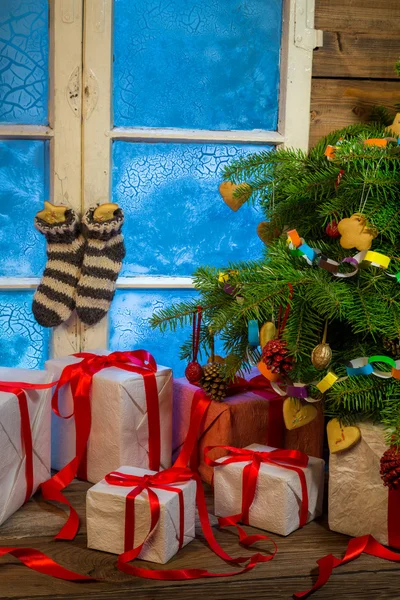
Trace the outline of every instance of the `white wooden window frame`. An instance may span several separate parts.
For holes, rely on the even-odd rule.
[[[95,204],[111,201],[111,147],[113,140],[159,142],[242,143],[294,147],[307,149],[309,136],[312,53],[315,47],[322,44],[322,33],[314,29],[314,0],[283,0],[283,23],[281,49],[279,119],[277,131],[258,130],[222,131],[167,128],[112,128],[112,68],[113,0],[49,0],[50,20],[50,75],[49,126],[0,125],[0,139],[44,139],[50,141],[50,201],[58,204],[67,203],[79,212]],[[54,330],[51,352],[53,356],[108,346],[108,317],[104,318],[98,325],[89,328],[83,327],[74,316],[67,322]],[[189,277],[119,277],[116,287],[126,289],[193,289],[193,279]],[[0,278],[0,290],[31,290],[39,284],[39,278]]]

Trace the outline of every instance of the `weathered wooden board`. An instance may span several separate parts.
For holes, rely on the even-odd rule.
[[[1,546],[33,547],[44,552],[66,567],[102,580],[98,583],[80,584],[53,579],[26,569],[17,559],[7,556],[0,559],[0,598],[25,600],[29,598],[39,600],[73,599],[116,600],[133,595],[138,600],[146,599],[185,600],[189,597],[195,600],[202,600],[206,595],[211,599],[254,600],[265,597],[277,600],[288,600],[294,592],[308,589],[315,580],[317,559],[329,553],[342,556],[348,541],[348,537],[328,531],[325,521],[317,521],[285,538],[271,534],[280,550],[273,561],[260,565],[245,575],[226,579],[167,582],[145,580],[131,577],[115,569],[116,556],[87,549],[84,526],[74,542],[54,542],[51,537],[63,520],[58,508],[50,508],[35,497],[6,523],[1,528]],[[315,595],[315,600],[346,598],[353,600],[369,598],[380,599],[398,598],[398,591],[400,584],[400,568],[393,563],[367,556],[363,556],[358,560],[338,569],[327,586]],[[203,539],[199,538],[187,546],[168,564],[168,568],[181,568],[200,567],[227,573],[232,568],[217,558],[206,545]],[[77,508],[83,522],[85,514],[85,493],[90,484],[73,482],[66,494]],[[234,555],[248,553],[243,549],[239,550],[236,533],[214,529],[216,536],[226,551]],[[258,543],[258,548],[266,551],[270,547],[267,542]],[[20,539],[29,532],[29,521],[35,533],[28,538]],[[207,488],[208,506],[212,506],[211,489]],[[155,567],[142,561],[143,566]]]
[[[395,111],[394,104],[400,102],[400,81],[376,82],[364,80],[313,79],[311,105],[310,146],[314,145],[320,138],[329,132],[357,122],[366,122],[370,117],[373,107],[377,105],[383,105]]]
[[[326,31],[338,31],[342,33],[379,33],[383,35],[400,35],[400,2],[397,0],[316,0],[315,27]]]
[[[367,78],[398,79],[393,67],[400,56],[400,24],[398,35],[387,35],[383,30],[367,33],[347,33],[342,31],[324,32],[323,46],[314,51],[313,62],[313,77],[342,78]]]

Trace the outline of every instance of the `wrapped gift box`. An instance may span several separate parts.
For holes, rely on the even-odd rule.
[[[299,528],[299,511],[301,503],[301,484],[297,473],[275,465],[262,463],[259,471],[255,496],[249,512],[249,524],[258,528],[285,536]],[[247,462],[237,462],[214,468],[215,515],[225,517],[241,513],[242,507],[242,485],[243,469]],[[324,478],[324,460],[310,456],[308,466],[303,469],[306,479],[308,494],[308,515],[307,522],[311,521],[322,514]],[[248,448],[255,451],[267,452],[275,448],[252,443]]]
[[[116,554],[124,553],[125,520],[126,498],[132,488],[108,484],[104,479],[88,490],[86,508],[87,524],[88,547],[94,549]],[[140,559],[157,563],[166,564],[179,550],[179,539],[178,534],[180,525],[179,506],[179,500],[177,492],[152,487],[153,491],[157,494],[160,505],[160,517],[157,525],[145,543],[139,555]],[[180,484],[172,484],[172,487],[178,487],[183,491],[184,511],[183,546],[195,538],[196,483],[191,480],[186,483]],[[134,499],[135,510],[134,529],[135,548],[140,545],[146,538],[150,528],[150,511],[147,491],[144,491]],[[155,472],[138,468],[125,466],[119,468],[118,472],[141,476]]]
[[[218,445],[244,447],[252,443],[267,444],[277,446],[281,446],[283,434],[282,399],[271,390],[269,400],[252,392],[244,392],[228,397],[222,402],[212,401],[208,409],[205,421],[198,437],[199,470],[201,478],[206,482],[211,484],[213,469],[204,463],[203,456],[205,447]],[[175,461],[181,449],[189,428],[192,403],[194,395],[199,388],[191,384],[184,378],[174,379],[173,394],[173,460]],[[214,450],[209,454],[213,460],[226,454],[224,450]],[[258,370],[253,370],[251,376],[259,375]]]
[[[149,466],[148,455],[149,451],[148,418],[144,385],[142,375],[111,367],[96,373],[93,378],[91,392],[91,429],[87,449],[87,480],[95,484],[107,474],[123,464],[145,468]],[[161,452],[161,468],[171,467],[172,441],[172,371],[169,367],[158,366],[156,378],[159,397]],[[63,419],[54,414],[52,418],[52,468],[59,470],[75,457],[76,441],[74,418]],[[80,358],[69,356],[63,358],[48,360],[45,367],[57,380],[65,366],[79,362]],[[74,408],[70,386],[66,385],[60,390],[59,401],[61,415],[69,415]],[[96,351],[96,354],[107,355],[109,351]]]
[[[21,417],[17,397],[13,394],[0,391],[0,525],[24,504],[27,487],[25,471],[26,457],[21,434]],[[50,478],[50,455],[51,407],[51,390],[25,390],[26,395],[32,434],[33,450],[33,493],[38,489],[39,485]],[[44,371],[4,368],[0,368],[0,380],[43,384],[52,380],[48,373]]]
[[[358,424],[361,431],[361,441],[352,448],[330,455],[329,470],[329,509],[328,516],[330,529],[351,536],[358,536],[370,534],[382,544],[387,545],[389,541],[388,537],[388,488],[384,486],[380,473],[380,460],[387,447],[384,437],[384,426],[370,423]]]

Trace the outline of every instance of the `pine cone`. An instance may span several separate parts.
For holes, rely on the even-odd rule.
[[[391,340],[387,338],[383,338],[383,346],[386,351],[394,358],[397,359],[395,360],[400,359],[400,339],[396,338],[398,339]]]
[[[207,395],[214,400],[221,401],[226,397],[227,391],[227,384],[222,375],[222,365],[217,363],[208,363],[203,368],[203,376],[200,381],[200,385]]]
[[[279,339],[271,340],[264,346],[262,354],[262,359],[265,363],[270,371],[282,375],[286,375],[293,367],[293,359],[289,356],[286,342]]]
[[[393,490],[400,489],[400,447],[393,446],[384,452],[380,462],[380,474],[385,486],[386,486]]]

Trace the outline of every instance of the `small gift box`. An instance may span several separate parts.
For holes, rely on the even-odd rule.
[[[352,448],[330,455],[329,470],[329,503],[328,517],[330,529],[348,535],[356,537],[371,534],[376,540],[382,544],[400,548],[400,521],[398,517],[400,506],[400,490],[390,490],[384,486],[380,473],[380,465],[381,457],[387,449],[384,436],[384,426],[370,423],[365,423],[357,425],[361,431],[361,440]]]
[[[229,446],[244,447],[252,443],[268,444],[279,447],[282,443],[283,433],[282,398],[273,391],[266,380],[257,371],[253,370],[249,381],[241,379],[241,384],[234,387],[231,395],[221,402],[211,400],[207,408],[205,417],[197,431],[193,432],[197,441],[193,466],[198,467],[201,478],[207,483],[211,483],[213,471],[203,460],[204,449],[209,446]],[[191,384],[184,378],[174,379],[173,388],[173,461],[177,458],[193,424],[192,418],[199,388]],[[215,459],[227,453],[222,448],[213,450],[211,456]]]
[[[116,554],[129,553],[125,558],[130,561],[137,557],[144,560],[162,564],[166,563],[177,553],[179,549],[195,538],[196,483],[191,479],[192,475],[188,469],[168,469],[158,473],[138,468],[125,466],[106,476],[106,478],[88,490],[86,504],[88,547],[94,549]]]
[[[219,517],[233,517],[233,521],[242,522],[267,531],[285,536],[314,519],[322,513],[324,474],[324,461],[318,458],[310,457],[296,450],[278,450],[268,446],[253,444],[246,448],[240,449],[228,448],[229,456],[208,463],[215,465],[214,474],[215,513]]]
[[[49,374],[44,371],[4,368],[0,368],[0,508],[0,525],[15,512],[35,493],[39,485],[50,478],[50,452],[51,390],[39,388],[50,381]],[[12,382],[19,382],[13,386]],[[39,389],[34,389],[37,385]]]
[[[96,354],[85,353],[46,361],[46,367],[55,380],[67,381],[59,390],[56,408],[63,418],[55,414],[52,419],[52,468],[60,470],[82,451],[82,437],[88,436],[87,450],[83,456],[78,474],[80,478],[96,483],[121,464],[155,469],[166,468],[171,465],[172,425],[172,372],[170,368],[157,365],[152,357],[144,351],[110,353],[96,350]]]

